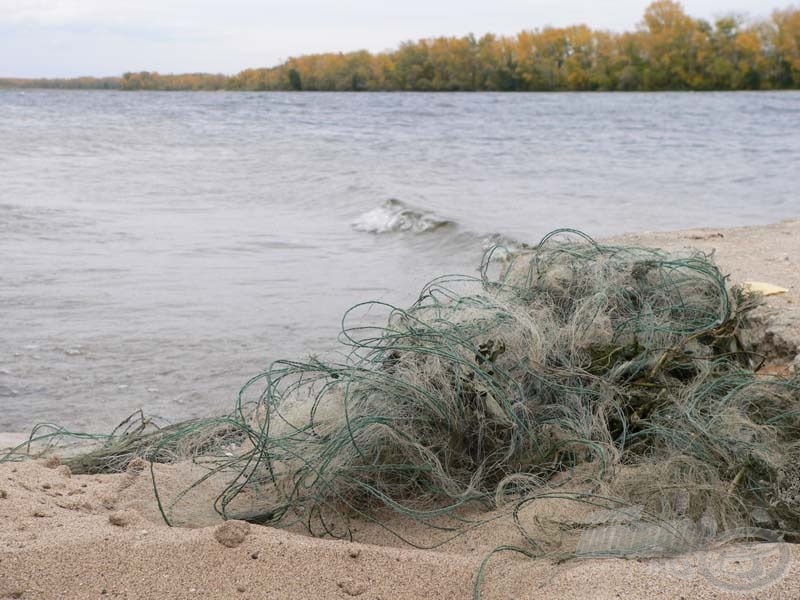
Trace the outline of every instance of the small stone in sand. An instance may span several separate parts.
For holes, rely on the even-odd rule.
[[[221,544],[230,548],[236,547],[242,543],[249,533],[250,529],[250,524],[244,521],[236,520],[229,520],[217,527],[214,534],[215,539]]]
[[[251,555],[251,559],[256,560],[258,559],[260,555],[260,551],[256,550],[258,551],[254,551]]]
[[[4,489],[0,489],[0,499],[6,499],[8,498],[8,494],[6,490]]]
[[[60,457],[56,456],[49,456],[44,462],[44,467],[51,469],[55,469],[61,465]]]
[[[244,586],[240,585],[236,587],[237,591],[238,592],[242,593],[246,591],[246,589]]]
[[[361,550],[356,548],[354,548],[349,550],[349,556],[352,558],[357,558],[360,556]]]
[[[108,518],[111,524],[120,527],[125,527],[130,525],[133,520],[135,515],[130,511],[119,511],[110,514]]]
[[[366,583],[351,578],[347,578],[338,582],[337,585],[341,589],[347,594],[351,596],[359,596],[367,591],[367,587]]]

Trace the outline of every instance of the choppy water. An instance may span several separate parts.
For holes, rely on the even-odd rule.
[[[42,420],[98,430],[111,426],[137,408],[173,419],[229,410],[241,385],[275,358],[333,350],[342,312],[350,305],[369,298],[407,305],[428,279],[446,272],[473,272],[483,247],[494,235],[531,242],[556,226],[577,227],[597,236],[632,230],[753,224],[800,217],[800,93],[640,94],[278,94],[59,92],[0,91],[0,430],[22,430]]]

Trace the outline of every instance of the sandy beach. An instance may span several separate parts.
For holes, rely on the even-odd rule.
[[[368,524],[359,527],[356,542],[315,539],[295,532],[234,522],[193,529],[170,528],[158,517],[148,471],[131,468],[126,473],[98,476],[77,476],[54,460],[0,464],[0,598],[232,598],[255,599],[358,598],[366,599],[472,599],[476,573],[485,557],[497,546],[523,543],[509,516],[505,517],[432,550],[417,549]],[[512,553],[497,554],[486,573],[482,593],[485,600],[536,598],[738,598],[797,598],[800,587],[800,546],[766,544],[757,546],[733,546],[735,553],[697,553],[670,560],[574,559],[558,563],[546,558],[534,560]],[[794,371],[800,338],[800,220],[765,226],[721,230],[709,229],[624,235],[612,241],[671,249],[695,247],[710,253],[732,280],[766,282],[788,289],[787,293],[770,296],[759,313],[766,332],[761,350],[770,353],[775,370]],[[729,585],[713,574],[724,563],[733,571],[752,571]],[[430,531],[399,524],[412,540],[432,541]],[[19,434],[3,434],[0,447],[19,442]]]

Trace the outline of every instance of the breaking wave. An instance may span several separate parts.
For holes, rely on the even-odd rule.
[[[352,224],[353,228],[359,231],[376,234],[399,232],[424,233],[442,228],[455,226],[455,222],[439,216],[432,212],[414,208],[396,199],[389,199],[381,205],[360,215]]]

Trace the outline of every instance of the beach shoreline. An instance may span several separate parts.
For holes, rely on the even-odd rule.
[[[474,578],[484,558],[498,545],[518,542],[513,524],[501,520],[433,550],[419,550],[365,526],[356,542],[318,539],[254,524],[232,533],[219,524],[195,529],[169,528],[158,516],[147,471],[95,476],[73,475],[55,460],[0,464],[0,599],[11,598],[343,598],[384,599],[472,598]],[[792,598],[800,587],[800,546],[769,544],[756,549],[740,546],[742,563],[759,552],[788,565],[783,571],[774,566],[773,577],[756,590],[730,590],[713,578],[701,567],[710,561],[701,552],[670,561],[583,559],[557,563],[549,559],[533,560],[509,553],[497,557],[488,571],[482,595],[486,600],[498,598]],[[636,233],[613,237],[607,242],[653,246],[669,250],[693,247],[712,254],[733,282],[760,281],[786,288],[788,292],[768,297],[758,316],[764,328],[764,349],[789,372],[796,368],[800,336],[800,226],[800,219],[763,226]],[[26,433],[0,434],[0,448],[24,442]],[[429,534],[418,529],[408,532],[418,540]]]

